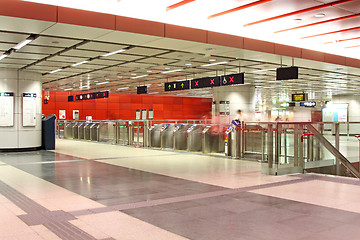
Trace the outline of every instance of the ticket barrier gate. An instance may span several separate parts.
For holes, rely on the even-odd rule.
[[[85,129],[88,124],[91,124],[89,123],[84,123],[80,125],[78,129],[78,135],[79,139],[85,139]]]
[[[72,139],[78,139],[78,135],[79,127],[81,124],[80,122],[76,122],[73,126],[72,129],[73,133],[72,137],[74,138]]]
[[[192,126],[188,124],[178,124],[175,128],[173,132],[173,146],[174,150],[187,150],[187,139],[188,137],[187,130]]]
[[[187,151],[202,151],[202,131],[204,130],[204,126],[202,125],[195,124],[191,126],[190,126],[187,131]]]
[[[132,145],[134,142],[134,128],[130,125],[126,123],[121,123],[123,124],[119,124],[118,129],[117,127],[118,140],[119,141],[121,145]]]
[[[230,128],[229,126],[225,132],[225,137],[224,144],[225,150],[224,148],[225,156],[227,156],[231,157],[232,151],[232,140],[231,135],[232,137],[232,132],[234,131],[234,127],[230,126]]]
[[[98,131],[101,125],[100,123],[93,123],[93,125],[91,125],[90,130],[90,140],[93,141],[98,141],[99,139],[99,131]]]
[[[202,132],[202,146],[203,144],[202,152],[205,153],[220,153],[225,151],[224,144],[224,134],[222,131],[220,126],[216,125],[217,126],[206,126]]]
[[[173,133],[175,128],[175,124],[166,124],[161,128],[160,133],[160,144],[161,148],[173,148],[174,141],[173,138]]]
[[[73,138],[73,127],[75,124],[75,122],[71,122],[73,123],[69,123],[65,126],[64,137],[67,138]]]
[[[156,147],[160,148],[161,146],[161,137],[160,132],[163,126],[167,124],[156,124],[152,126],[149,131],[150,131],[150,137],[149,146],[152,147]]]
[[[96,123],[91,123],[87,124],[84,128],[84,139],[87,140],[91,140],[91,127]]]

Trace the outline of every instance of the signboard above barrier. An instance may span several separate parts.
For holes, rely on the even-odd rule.
[[[183,90],[190,89],[190,87],[189,80],[184,80],[186,81],[178,81],[170,82],[166,82],[164,86],[165,87],[164,90],[167,91],[172,91]]]

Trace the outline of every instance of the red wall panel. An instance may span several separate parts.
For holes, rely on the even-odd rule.
[[[135,119],[135,113],[137,109],[154,109],[154,119],[199,119],[207,113],[211,111],[211,99],[205,98],[176,97],[172,96],[135,95],[131,95],[110,93],[109,98],[90,100],[86,100],[70,102],[67,101],[69,94],[68,92],[46,92],[42,94],[50,97],[49,104],[43,104],[43,112],[45,115],[54,114],[58,115],[60,110],[66,110],[66,116],[67,120],[72,120],[73,114],[73,110],[79,110],[79,114],[80,120],[85,120],[85,116],[92,116],[94,120]],[[74,95],[81,93],[72,93]]]

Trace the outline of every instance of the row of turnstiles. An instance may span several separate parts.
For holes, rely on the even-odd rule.
[[[139,122],[134,122],[129,121],[125,122],[117,122],[112,124],[101,122],[88,123],[86,122],[73,122],[67,123],[64,127],[64,137],[70,139],[76,139],[102,142],[102,139],[107,139],[114,144],[131,145],[155,148],[179,150],[195,152],[212,153],[220,153],[235,158],[239,158],[243,157],[246,151],[261,152],[261,143],[261,133],[253,134],[239,130],[238,126],[202,124],[172,123],[163,123],[155,124],[149,127],[149,122],[145,121]],[[100,136],[106,134],[108,136]]]
[[[70,139],[80,139],[94,141],[99,141],[99,130],[103,123],[99,122],[89,123],[91,122],[70,122],[65,125],[64,130],[64,137]]]

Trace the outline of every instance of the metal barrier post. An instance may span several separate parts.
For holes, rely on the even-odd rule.
[[[339,123],[334,123],[335,137],[335,147],[338,151],[339,149]],[[336,159],[336,174],[339,175],[340,175],[340,171],[341,165],[340,161],[337,157]]]
[[[288,128],[284,127],[284,163],[286,164],[290,163],[289,162],[287,155],[287,129]]]
[[[115,137],[115,144],[118,144],[119,142],[119,132],[120,126],[118,121],[115,121],[114,128],[115,134],[114,139]]]
[[[271,168],[273,167],[273,126],[272,124],[268,124],[268,128],[267,143],[267,149],[268,163],[268,167]]]
[[[245,150],[245,132],[246,131],[242,130],[240,132],[240,158],[244,158]],[[244,130],[245,128],[245,123],[243,120],[241,123],[241,126]]]
[[[299,166],[299,136],[300,135],[299,132],[299,126],[298,124],[294,124],[294,151],[293,149],[294,153],[294,167]]]
[[[277,123],[276,122],[275,137],[275,162],[277,169],[278,167],[280,158],[281,150],[281,125]]]
[[[265,160],[265,146],[266,142],[265,137],[265,130],[266,129],[262,128],[262,134],[261,147],[262,151],[261,156],[261,162],[264,162]]]
[[[303,142],[301,141],[299,141],[298,154],[298,163],[301,168],[305,167],[304,166],[304,159]],[[299,132],[298,137],[299,137],[303,134],[304,130],[304,128],[303,124],[299,124]]]

